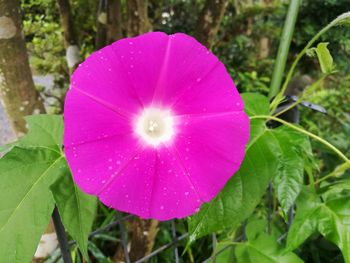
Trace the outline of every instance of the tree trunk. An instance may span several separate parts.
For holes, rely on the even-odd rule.
[[[269,38],[265,36],[264,36],[260,38],[259,43],[259,59],[264,59],[268,57],[269,53]]]
[[[228,0],[207,0],[205,3],[203,10],[202,10],[197,22],[196,32],[195,36],[197,40],[210,49],[214,43],[215,38],[218,32],[220,24],[224,15],[225,10],[228,2]]]
[[[127,35],[130,37],[134,36],[150,31],[151,29],[152,28],[148,18],[148,1],[146,0],[128,0],[127,3],[127,19],[128,17],[127,26]]]
[[[0,97],[3,102],[12,127],[18,137],[22,136],[26,131],[26,124],[23,117],[27,115],[36,114],[45,112],[44,106],[35,88],[29,64],[28,56],[22,28],[22,23],[20,15],[20,4],[19,0],[0,0]],[[46,232],[42,237],[36,254],[38,257],[33,257],[33,262],[43,262],[44,258],[57,246],[57,239],[54,230],[50,224]]]
[[[70,73],[77,67],[81,60],[78,42],[78,38],[75,29],[72,15],[71,8],[69,0],[57,0],[59,8],[61,20],[62,25],[64,33],[64,37],[66,52],[66,58]]]
[[[26,131],[26,124],[23,116],[41,113],[45,112],[43,104],[39,97],[38,93],[35,89],[29,65],[28,56],[22,31],[20,12],[19,5],[19,0],[0,0],[0,96],[4,104],[7,113],[10,119],[11,125],[18,136],[23,135]]]
[[[108,18],[107,11],[108,5],[107,0],[99,0],[99,2],[97,12],[97,19],[96,24],[97,22],[96,29],[96,36],[95,45],[96,49],[99,49],[103,47],[107,44],[107,26]]]
[[[122,38],[123,38],[122,25],[122,9],[121,0],[108,0],[107,12],[108,16],[107,35],[107,44],[109,44]]]
[[[143,220],[139,218],[135,217],[128,221],[126,224],[128,232],[128,242],[129,256],[132,263],[148,254],[152,251],[154,245],[155,239],[159,229],[158,228],[159,222],[156,220]],[[122,247],[119,246],[116,253],[114,257],[114,262],[125,262],[125,255]]]

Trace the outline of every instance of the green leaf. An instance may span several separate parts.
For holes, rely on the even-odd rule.
[[[268,183],[277,171],[277,157],[276,141],[269,130],[265,130],[264,134],[259,137],[248,149],[244,160],[239,171],[229,181],[216,198],[209,203],[204,204],[199,212],[188,219],[190,236],[188,241],[192,242],[198,238],[213,232],[229,228],[234,229],[251,214],[260,201],[266,190]]]
[[[90,251],[94,258],[96,258],[99,263],[112,263],[111,259],[102,252],[93,242],[89,242],[88,246]]]
[[[63,127],[63,119],[61,115],[50,115],[45,114],[41,115],[34,115],[25,117],[28,125],[28,133],[24,137],[20,139],[17,145],[22,146],[50,148],[51,149],[60,152],[62,147]]]
[[[25,117],[28,127],[28,133],[17,141],[4,146],[0,147],[0,152],[4,152],[8,150],[14,146],[18,146],[26,148],[29,147],[34,147],[45,148],[59,152],[61,152],[62,145],[63,129],[63,120],[61,115],[50,115],[45,114],[41,115],[34,115]]]
[[[295,219],[288,234],[287,241],[287,246],[288,250],[293,250],[303,243],[310,235],[318,231],[320,233],[327,239],[337,245],[341,250],[346,263],[350,263],[350,197],[349,192],[345,195],[334,195],[332,199],[328,196],[327,202],[322,202],[319,196],[305,188],[301,193],[297,201],[297,211]]]
[[[88,258],[88,253],[87,249],[88,245],[88,236],[92,226],[93,220],[94,220],[97,206],[97,201],[96,197],[88,195],[80,191],[74,183],[70,172],[68,166],[65,166],[65,174],[58,179],[51,187],[51,189],[64,225],[68,232],[77,243],[85,258]]]
[[[237,246],[235,250],[236,260],[233,262],[242,263],[257,263],[255,262],[264,263],[302,263],[303,261],[295,254],[291,252],[285,252],[283,248],[279,246],[275,237],[264,232],[264,229],[266,229],[266,224],[260,220],[250,222],[247,226],[246,230],[247,236],[247,242],[241,243],[236,244]]]
[[[242,93],[241,95],[244,102],[245,107],[244,109],[246,113],[250,116],[261,115],[268,115],[269,113],[269,102],[268,98],[260,94],[256,93]]]
[[[315,51],[317,55],[321,69],[322,73],[332,73],[333,69],[334,69],[333,60],[333,59],[327,47],[329,43],[319,43],[315,49]]]
[[[306,155],[311,155],[311,145],[308,137],[285,126],[280,127],[272,130],[272,134],[278,142],[279,148],[281,153],[279,171],[273,179],[274,189],[276,189],[278,201],[286,214],[288,210],[292,205],[299,194],[303,184],[304,166],[304,160],[306,159]]]
[[[232,246],[227,246],[227,244],[219,242],[219,243],[216,244],[215,251],[217,253],[215,257],[215,262],[218,263],[229,263],[234,262],[235,258],[234,251],[234,247]],[[214,260],[209,261],[214,263]]]
[[[26,149],[14,147],[0,159],[0,172],[1,176],[0,193],[0,238],[1,242],[0,257],[0,262],[5,262],[18,263],[29,262],[35,251],[41,236],[48,224],[54,207],[54,200],[48,187],[61,175],[64,170],[65,164],[63,156],[54,151],[43,149]]]
[[[269,103],[268,98],[260,94],[254,93],[243,93],[242,96],[243,102],[244,100],[245,109],[244,109],[248,116],[263,115],[268,115],[269,113]],[[254,119],[250,121],[250,140],[247,146],[248,149],[255,141],[257,139],[265,132],[266,128],[265,124],[265,120],[259,119]]]

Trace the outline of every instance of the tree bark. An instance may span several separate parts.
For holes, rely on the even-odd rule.
[[[71,8],[69,0],[57,0],[58,5],[61,19],[62,26],[64,33],[64,37],[66,52],[66,58],[70,73],[74,70],[81,61],[80,52],[79,50],[78,39],[75,29],[72,15]]]
[[[107,35],[107,44],[109,44],[122,38],[123,38],[122,25],[122,7],[121,0],[108,0],[107,12],[108,16]]]
[[[259,59],[264,59],[268,57],[269,55],[269,38],[265,36],[262,36],[259,41]]]
[[[127,35],[130,37],[134,36],[150,31],[152,28],[148,18],[148,0],[128,0],[127,3]]]
[[[19,0],[0,0],[0,95],[13,128],[17,136],[23,135],[26,131],[26,124],[23,116],[41,113],[45,112],[43,104],[39,97],[38,93],[35,88],[31,73],[24,37],[22,31],[22,24],[20,15]]]
[[[155,239],[159,229],[158,228],[159,222],[156,220],[144,220],[135,217],[128,221],[126,224],[128,232],[128,247],[130,248],[129,255],[132,263],[148,254],[152,251],[154,245]],[[123,249],[120,245],[114,257],[114,262],[118,263],[125,261],[125,257]]]
[[[229,0],[207,0],[199,16],[197,23],[195,36],[197,40],[210,49],[214,43],[215,38],[217,35],[228,1]]]
[[[108,18],[107,11],[108,5],[107,0],[99,0],[99,2],[97,10],[97,19],[96,24],[97,22],[96,29],[96,36],[95,45],[96,49],[99,49],[103,47],[107,44],[107,26]]]
[[[26,123],[23,117],[27,115],[43,113],[45,112],[44,106],[35,87],[30,69],[28,56],[22,28],[22,23],[20,15],[20,4],[19,0],[0,0],[0,96],[4,105],[12,127],[18,138],[26,132]],[[48,253],[52,253],[48,249],[54,249],[57,244],[57,239],[54,230],[50,224],[46,232],[42,237],[36,255],[39,257],[34,257],[32,262],[42,262]]]

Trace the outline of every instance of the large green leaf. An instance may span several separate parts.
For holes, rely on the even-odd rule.
[[[281,154],[279,171],[273,179],[273,183],[277,193],[277,197],[284,212],[286,213],[293,203],[299,194],[303,184],[304,166],[304,160],[306,156],[311,154],[311,145],[308,137],[285,126],[278,127],[280,128],[272,130],[272,134],[278,142]]]
[[[297,211],[295,219],[288,234],[287,241],[287,247],[289,250],[293,250],[302,244],[309,236],[315,232],[321,233],[325,238],[334,243],[341,249],[344,259],[346,263],[350,263],[350,196],[349,191],[346,195],[338,193],[332,197],[327,196],[327,202],[322,202],[319,196],[305,188],[301,193],[297,200]]]
[[[63,156],[54,151],[41,148],[35,149],[26,149],[15,147],[0,159],[0,172],[1,176],[0,193],[0,238],[1,242],[0,249],[0,262],[5,262],[18,263],[29,262],[35,251],[41,236],[48,224],[54,207],[54,200],[48,187],[65,171],[65,162]]]
[[[56,203],[64,225],[69,233],[77,243],[85,258],[89,257],[87,249],[88,245],[88,236],[92,226],[97,206],[97,201],[96,197],[88,195],[80,191],[74,183],[70,172],[67,166],[66,167],[65,175],[59,178],[51,187]]]
[[[247,241],[242,243],[238,243],[235,250],[236,260],[233,262],[242,263],[257,263],[255,262],[264,263],[302,263],[303,261],[295,254],[291,252],[285,252],[283,248],[278,244],[276,239],[273,235],[269,235],[263,230],[266,230],[266,224],[260,220],[256,220],[249,223],[246,228]]]

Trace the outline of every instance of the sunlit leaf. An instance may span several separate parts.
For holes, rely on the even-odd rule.
[[[27,122],[28,126],[28,133],[21,139],[19,141],[17,145],[23,146],[38,147],[45,147],[49,148],[53,150],[60,151],[62,146],[63,128],[63,119],[61,115],[32,115],[25,118]]]
[[[0,193],[0,238],[1,242],[0,257],[0,262],[5,262],[18,263],[29,262],[35,251],[41,236],[48,224],[54,207],[54,199],[48,187],[65,171],[65,162],[63,156],[54,151],[43,149],[24,149],[15,147],[0,159],[0,172],[1,176]]]
[[[334,70],[333,59],[331,54],[327,47],[329,43],[319,43],[315,49],[314,49],[317,55],[321,69],[322,73],[330,73]]]

